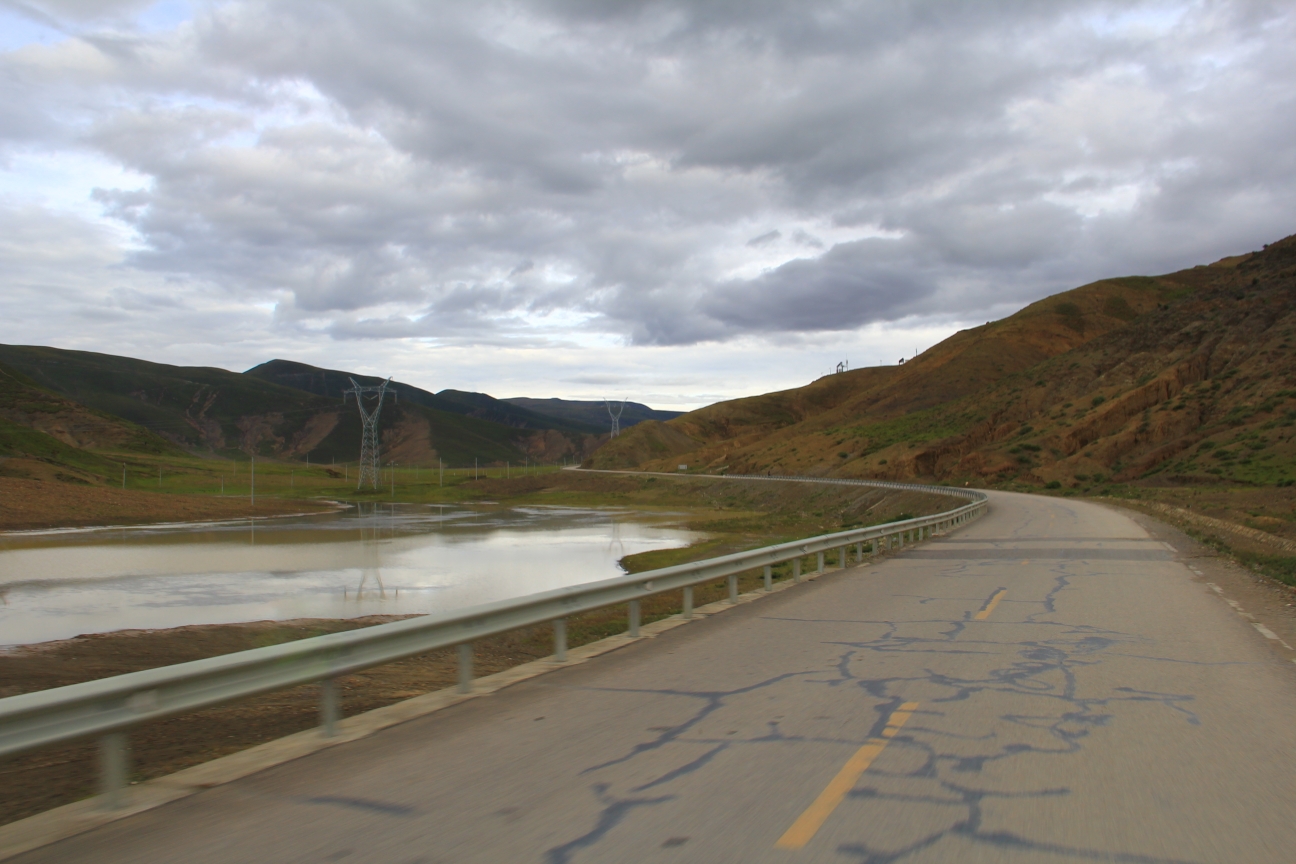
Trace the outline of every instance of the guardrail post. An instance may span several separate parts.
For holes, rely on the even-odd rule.
[[[683,588],[683,608],[682,617],[690,620],[693,616],[693,606],[694,602],[692,586]]]
[[[737,574],[730,574],[728,577],[728,602],[731,604],[736,604],[738,595],[738,578]]]
[[[327,678],[320,681],[320,722],[322,734],[326,737],[333,737],[336,733],[336,727],[340,713],[339,697],[336,679],[332,678]]]
[[[817,553],[817,573],[822,574],[825,570],[825,553],[821,551]]]
[[[879,553],[879,540],[875,537],[871,542],[871,554],[875,556]]]
[[[862,563],[864,559],[864,543],[861,541],[856,544],[856,563]]]
[[[897,541],[899,549],[903,549],[905,544],[905,531],[897,532]]]
[[[793,578],[794,582],[801,582],[801,560],[799,557],[793,560]]]
[[[565,618],[558,618],[553,621],[555,648],[555,658],[557,662],[562,663],[566,662],[567,658],[567,631]]]
[[[101,778],[102,809],[110,810],[119,809],[125,805],[125,791],[127,784],[129,753],[127,736],[124,730],[103,735],[99,741],[99,755]]]
[[[638,638],[640,634],[640,617],[641,619],[640,601],[633,600],[629,602],[629,636],[632,638]]]
[[[848,563],[847,558],[847,546],[843,546],[838,548],[838,564],[839,568],[844,569],[846,568]]]
[[[458,658],[458,693],[471,693],[473,682],[473,643],[462,643],[457,646]]]
[[[764,589],[767,593],[772,590],[772,565],[765,565],[763,571]]]

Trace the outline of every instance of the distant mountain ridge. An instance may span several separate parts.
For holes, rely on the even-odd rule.
[[[545,399],[525,397],[511,397],[500,400],[542,415],[571,422],[578,422],[600,430],[610,428],[610,418],[608,406],[604,401],[583,401],[552,398]],[[684,412],[653,409],[641,403],[626,401],[620,413],[620,428],[625,429],[645,420],[665,421],[681,416]],[[613,403],[612,411],[616,411],[620,403]]]
[[[436,410],[473,417],[521,429],[555,429],[583,434],[597,434],[602,428],[588,423],[570,422],[513,405],[485,394],[448,389],[435,394],[409,384],[393,381],[391,385],[400,398]],[[321,368],[294,361],[275,359],[249,369],[242,374],[341,401],[352,380],[365,386],[382,384],[383,378]]]
[[[7,376],[9,411],[0,406],[0,458],[31,458],[69,467],[109,464],[74,454],[134,447],[175,448],[192,453],[238,458],[251,454],[265,457],[316,461],[354,461],[359,453],[360,421],[354,403],[344,404],[342,395],[353,379],[362,384],[376,384],[382,379],[276,359],[241,374],[213,367],[183,367],[99,353],[34,346],[0,345],[0,361]],[[382,408],[380,428],[383,460],[405,465],[472,465],[584,459],[608,436],[605,427],[550,416],[482,394],[447,389],[437,394],[394,381],[395,397]]]

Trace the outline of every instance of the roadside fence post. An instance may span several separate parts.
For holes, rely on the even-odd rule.
[[[640,622],[641,616],[640,601],[633,600],[629,602],[629,636],[632,638],[638,638],[640,634]]]
[[[473,643],[462,643],[457,646],[458,660],[458,693],[468,693],[472,691],[473,681]]]
[[[772,565],[765,565],[763,572],[764,585],[764,589],[767,593],[772,590]]]
[[[123,730],[102,735],[99,744],[99,755],[101,779],[102,809],[111,810],[120,809],[125,803],[129,757],[129,748],[127,736]]]
[[[728,601],[731,605],[737,603],[738,591],[738,578],[737,574],[731,574],[727,577],[728,585]]]
[[[339,694],[336,679],[332,678],[327,678],[320,681],[320,722],[322,734],[326,737],[333,737],[336,733],[336,726],[340,715]]]
[[[562,663],[566,662],[567,658],[567,631],[565,618],[558,618],[553,621],[555,648],[555,658],[557,662]]]
[[[801,560],[799,557],[793,560],[793,576],[794,582],[801,582]]]
[[[821,551],[817,553],[817,573],[822,574],[825,570],[825,553]]]
[[[693,586],[683,588],[682,618],[691,619],[693,616]]]

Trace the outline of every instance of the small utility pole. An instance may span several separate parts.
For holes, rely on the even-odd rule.
[[[478,480],[478,461],[476,456],[474,459],[474,480]]]
[[[253,507],[255,504],[255,467],[254,454],[250,456],[250,502]]]
[[[122,465],[122,489],[124,490],[126,487],[126,478],[127,470],[124,462]]]
[[[439,471],[439,486],[443,486],[444,474],[444,466],[442,461],[439,457],[438,461]]]

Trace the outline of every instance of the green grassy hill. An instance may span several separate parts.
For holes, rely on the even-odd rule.
[[[85,406],[133,422],[187,450],[226,455],[253,452],[264,455],[295,454],[310,437],[311,421],[322,413],[337,412],[337,402],[214,367],[179,367],[112,355],[34,346],[0,346],[0,362],[22,372],[38,385]]]
[[[153,456],[176,456],[183,452],[169,442],[136,425],[86,407],[38,386],[19,371],[0,364],[0,476],[61,480],[81,483],[104,482],[118,474],[122,463],[105,455],[103,451]]]

